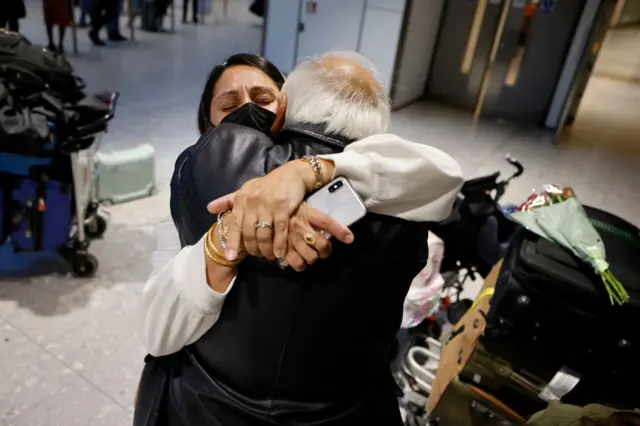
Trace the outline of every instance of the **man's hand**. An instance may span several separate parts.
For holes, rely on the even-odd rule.
[[[319,210],[313,209],[303,202],[289,222],[289,245],[285,260],[290,267],[299,272],[305,269],[307,265],[311,265],[316,262],[318,258],[327,258],[331,255],[332,249],[331,242],[327,239],[331,236],[344,243],[349,244],[353,242],[354,237],[350,230]]]

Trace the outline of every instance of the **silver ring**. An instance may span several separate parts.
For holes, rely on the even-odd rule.
[[[254,225],[254,229],[264,228],[271,229],[273,228],[273,224],[270,222],[266,222],[259,222]]]

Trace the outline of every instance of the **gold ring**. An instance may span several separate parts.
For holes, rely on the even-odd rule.
[[[258,222],[254,224],[254,229],[261,229],[259,228],[272,229],[273,227],[273,226],[272,222],[262,221],[263,222]]]
[[[307,244],[311,246],[315,246],[317,242],[316,233],[316,231],[312,231],[314,232],[306,233],[303,235],[303,239],[305,242]]]

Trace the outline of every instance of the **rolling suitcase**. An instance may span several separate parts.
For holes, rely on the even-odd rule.
[[[107,153],[99,152],[96,156],[96,186],[98,200],[115,204],[149,196],[154,192],[155,182],[154,148],[148,144],[144,144],[135,148]]]
[[[6,217],[4,221],[7,226],[6,233],[9,241],[15,251],[57,251],[69,241],[71,228],[74,216],[73,203],[73,190],[71,185],[55,181],[40,181],[28,178],[13,177],[8,179],[3,187],[5,192],[4,201],[5,205],[2,212]]]
[[[591,268],[560,247],[523,230],[512,242],[498,278],[487,321],[487,329],[482,340],[485,349],[493,357],[507,361],[511,370],[532,380],[550,384],[541,390],[540,398],[548,400],[561,399],[566,402],[578,405],[598,403],[624,408],[640,407],[640,394],[631,391],[640,380],[640,327],[638,321],[640,310],[640,229],[615,216],[593,208],[584,208],[603,239],[611,271],[624,285],[631,298],[629,304],[612,307],[601,279]],[[536,409],[521,401],[523,410]]]

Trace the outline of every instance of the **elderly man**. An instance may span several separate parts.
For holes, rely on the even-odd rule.
[[[177,304],[158,302],[158,293],[145,290],[148,307],[164,304],[169,312],[163,317],[146,315],[158,319],[156,336],[177,335],[176,328],[188,332],[181,345],[191,345],[174,357],[170,367],[164,367],[169,385],[162,408],[154,408],[152,398],[144,397],[136,409],[136,420],[145,409],[167,418],[169,425],[351,425],[360,422],[385,425],[401,424],[393,381],[388,370],[392,343],[401,320],[403,300],[411,280],[425,263],[427,231],[425,224],[370,213],[352,228],[355,240],[351,245],[335,243],[332,256],[300,273],[281,269],[275,261],[239,255],[241,249],[273,258],[261,246],[266,228],[254,226],[256,221],[272,223],[266,212],[257,219],[248,200],[258,200],[265,181],[277,175],[278,170],[244,185],[237,195],[233,212],[225,218],[228,259],[221,259],[223,233],[202,213],[207,202],[282,164],[307,155],[322,155],[329,160],[353,141],[385,131],[389,120],[389,105],[385,92],[365,61],[356,54],[331,54],[302,64],[289,77],[283,89],[289,99],[286,128],[275,137],[275,144],[259,132],[233,125],[223,126],[204,136],[179,170],[184,188],[191,188],[180,201],[183,218],[177,222],[183,241],[194,246],[187,247],[147,287],[158,289],[165,276],[181,282],[180,286],[205,286],[226,295],[224,309],[205,327],[194,327],[186,317],[179,317]],[[405,182],[399,179],[379,193],[382,198],[401,191],[392,184],[405,186],[414,190],[430,184],[440,189],[429,189],[438,211],[434,221],[447,215],[461,181],[459,168],[449,157],[433,150],[432,155],[440,160],[417,181]],[[333,174],[328,164],[318,168],[320,157],[312,157],[296,166],[309,168],[306,189],[329,182]],[[306,259],[294,242],[299,233],[294,226],[290,231],[287,261],[295,263],[294,251]],[[303,221],[299,216],[315,214],[302,204],[290,221]],[[251,169],[252,158],[258,158],[263,170]],[[229,147],[224,141],[240,140],[242,145]],[[375,197],[368,197],[368,207],[375,206]],[[228,171],[241,165],[234,175]],[[194,300],[193,305],[202,305],[202,300]],[[400,202],[394,209],[406,209]],[[341,240],[350,243],[346,233]],[[182,281],[178,275],[191,277]],[[144,383],[142,393],[150,388]]]

